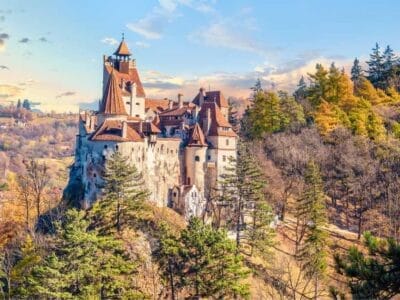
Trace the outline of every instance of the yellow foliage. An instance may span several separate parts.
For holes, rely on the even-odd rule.
[[[315,114],[315,121],[322,135],[326,135],[336,128],[340,126],[348,127],[350,126],[350,122],[346,114],[337,105],[329,103],[325,101],[322,101]]]

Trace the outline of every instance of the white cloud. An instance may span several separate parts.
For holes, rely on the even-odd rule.
[[[115,39],[111,37],[106,37],[102,39],[101,42],[112,46],[118,45],[119,42]]]
[[[15,97],[19,96],[23,90],[22,88],[13,85],[5,84],[1,84],[0,87],[0,101],[1,99],[6,100]]]
[[[128,23],[126,27],[132,31],[140,35],[149,40],[154,40],[162,38],[165,27],[176,18],[179,16],[177,9],[179,5],[185,6],[196,10],[201,12],[206,13],[213,11],[212,6],[213,1],[209,1],[179,0],[158,0],[159,4],[156,6],[144,17],[135,22]]]
[[[138,41],[134,44],[138,47],[141,48],[149,48],[150,46],[150,44],[146,42]]]

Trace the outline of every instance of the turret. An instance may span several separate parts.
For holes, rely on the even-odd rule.
[[[205,164],[206,160],[206,153],[208,146],[206,142],[205,138],[200,126],[196,123],[192,131],[190,136],[189,141],[185,150],[186,181],[186,185],[196,185],[199,191],[204,195]]]

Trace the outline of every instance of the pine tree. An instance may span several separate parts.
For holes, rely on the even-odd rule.
[[[349,284],[355,299],[390,299],[400,293],[400,244],[395,242],[393,239],[382,240],[372,236],[368,231],[364,235],[364,243],[369,251],[368,255],[354,247],[351,248],[346,256],[335,255],[335,260],[337,265],[337,269],[340,273],[344,272],[349,279]]]
[[[234,132],[239,133],[240,129],[240,122],[237,109],[234,106],[232,102],[233,101],[229,101],[228,116],[228,120],[231,125]]]
[[[227,233],[223,230],[219,229],[214,229],[208,225],[204,225],[198,218],[192,218],[189,222],[188,227],[182,231],[179,241],[179,258],[181,261],[180,280],[182,286],[186,287],[190,297],[212,297],[216,299],[231,298],[239,296],[246,297],[249,295],[249,286],[242,282],[247,277],[248,273],[243,265],[241,256],[236,254],[236,248],[234,243],[227,237]]]
[[[325,99],[326,101],[326,96],[328,85],[328,73],[325,69],[321,64],[317,64],[316,67],[316,72],[313,74],[309,74],[309,75],[311,82],[310,86],[308,89],[307,97],[311,104],[315,107],[319,106],[319,104]]]
[[[383,57],[381,53],[380,47],[378,43],[377,42],[375,46],[372,50],[372,52],[370,55],[370,59],[367,63],[369,67],[368,72],[368,78],[370,81],[374,86],[376,88],[384,89],[385,88],[384,83],[384,64]]]
[[[395,67],[398,61],[398,59],[395,55],[393,49],[388,45],[385,50],[383,54],[383,74],[384,86],[385,90],[395,85],[396,75],[396,71]]]
[[[282,113],[281,124],[281,129],[291,129],[296,130],[305,125],[306,123],[304,112],[302,105],[295,101],[294,97],[290,97],[287,92],[279,91],[280,104],[280,108]]]
[[[360,65],[358,58],[355,58],[353,65],[351,69],[351,79],[355,85],[357,84],[361,76],[363,76],[363,71]]]
[[[17,106],[17,108],[18,110],[22,108],[22,106],[21,99],[18,99]]]
[[[25,282],[25,287],[26,294],[39,299],[47,298],[68,299],[87,299],[91,298],[106,299],[120,299],[126,297],[137,297],[141,295],[132,283],[131,278],[135,271],[135,265],[126,254],[121,243],[110,236],[101,236],[95,231],[89,229],[89,221],[85,219],[84,211],[70,210],[65,213],[65,222],[57,224],[56,246],[53,252],[40,264],[31,271]]]
[[[263,92],[262,84],[260,79],[258,78],[256,81],[256,82],[253,87],[250,88],[253,92],[254,95],[256,95],[261,92]]]
[[[266,183],[261,170],[255,158],[251,153],[248,145],[239,143],[238,148],[238,155],[236,160],[231,159],[230,164],[226,169],[219,181],[219,196],[218,205],[222,206],[231,211],[225,213],[227,221],[227,227],[235,232],[236,236],[236,244],[237,250],[246,253],[251,253],[255,251],[262,255],[267,252],[267,248],[273,244],[273,232],[270,227],[273,217],[272,211],[266,201],[265,192]]]
[[[326,91],[324,99],[329,102],[337,104],[339,102],[340,96],[339,83],[341,76],[341,74],[339,70],[335,65],[336,64],[332,63],[329,70],[328,77],[326,85]]]
[[[111,156],[106,163],[104,179],[104,190],[102,199],[96,202],[93,207],[92,212],[93,219],[95,223],[106,231],[115,228],[119,233],[125,225],[135,225],[134,223],[145,217],[144,206],[149,194],[145,187],[142,175],[136,170],[135,166],[129,164],[128,158],[123,156],[119,151],[115,151]]]
[[[297,88],[294,93],[295,100],[299,102],[300,101],[305,99],[307,95],[307,85],[304,76],[301,76],[301,77],[297,86]]]
[[[297,219],[301,226],[297,226],[299,231],[303,233],[302,240],[297,240],[298,246],[298,252],[297,257],[302,263],[302,267],[308,276],[314,278],[315,282],[315,298],[319,293],[319,280],[324,276],[327,266],[327,254],[326,250],[327,236],[326,230],[327,222],[325,200],[325,196],[323,190],[323,184],[318,166],[313,160],[308,163],[304,178],[305,186],[302,195],[297,204]]]

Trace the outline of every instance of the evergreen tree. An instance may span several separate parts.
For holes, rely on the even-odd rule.
[[[328,73],[325,69],[321,64],[317,64],[316,67],[316,72],[313,74],[309,74],[309,75],[311,82],[310,86],[308,89],[307,97],[311,104],[315,107],[316,107],[325,99],[326,101],[326,96],[328,85]]]
[[[262,84],[260,79],[258,78],[256,81],[256,82],[253,87],[250,88],[253,92],[254,95],[256,95],[261,92],[263,92]]]
[[[21,109],[22,106],[21,99],[18,99],[17,105],[17,109]]]
[[[45,298],[70,299],[119,299],[132,297],[136,299],[142,297],[133,284],[131,278],[135,270],[135,265],[125,253],[121,243],[110,236],[100,236],[94,231],[89,229],[89,223],[84,217],[84,211],[70,210],[65,215],[65,221],[57,226],[56,241],[56,246],[53,252],[40,264],[32,269],[24,284],[26,294],[32,297],[41,299]]]
[[[358,58],[355,58],[353,65],[351,69],[351,79],[355,85],[356,85],[359,80],[362,75],[363,77],[363,71],[360,65]]]
[[[25,99],[22,104],[22,107],[27,110],[31,110],[31,105],[29,100],[27,99]]]
[[[375,46],[372,50],[372,52],[370,55],[370,59],[367,63],[369,67],[368,70],[368,78],[375,88],[379,88],[383,89],[385,88],[384,83],[384,62],[383,57],[381,53],[380,47],[378,43],[377,42]]]
[[[293,95],[294,95],[296,101],[300,101],[306,98],[307,94],[307,85],[304,76],[301,76],[301,77],[297,86],[297,88],[294,93]]]
[[[383,54],[383,72],[384,86],[385,90],[395,85],[396,77],[396,67],[398,60],[394,53],[393,49],[388,45],[385,50]]]
[[[181,261],[180,280],[182,286],[186,287],[190,297],[212,297],[216,299],[233,298],[236,296],[247,297],[249,293],[249,286],[242,282],[247,277],[248,273],[243,265],[241,256],[236,254],[236,248],[234,243],[227,237],[227,233],[223,230],[219,229],[214,229],[208,225],[204,225],[198,218],[192,218],[189,222],[188,227],[182,231],[179,241],[179,258]]]
[[[237,109],[234,106],[231,100],[232,99],[229,99],[228,118],[229,123],[232,125],[232,128],[234,132],[239,133],[240,129],[240,122]]]
[[[112,228],[116,228],[118,232],[126,225],[131,225],[143,218],[145,213],[144,206],[149,194],[145,187],[142,175],[137,171],[135,166],[128,163],[128,158],[123,156],[119,151],[115,151],[106,162],[104,180],[104,196],[94,204],[92,211],[92,215],[95,223],[107,231]]]
[[[369,251],[368,255],[354,247],[350,248],[348,254],[344,257],[337,255],[335,256],[338,272],[344,272],[349,279],[349,284],[355,299],[390,299],[400,293],[400,244],[395,242],[393,239],[383,240],[373,237],[368,231],[364,235],[364,243]]]
[[[287,92],[279,91],[280,104],[280,108],[282,113],[281,124],[281,129],[298,129],[303,126],[304,126],[306,122],[303,107],[299,103],[295,101],[294,97],[290,97]]]
[[[298,252],[297,257],[302,263],[302,267],[310,277],[314,278],[315,282],[315,298],[319,293],[319,281],[325,273],[327,266],[327,244],[327,235],[326,230],[327,222],[325,200],[325,196],[323,190],[323,184],[318,166],[313,160],[308,163],[304,178],[305,186],[302,195],[297,204],[297,222],[302,224],[296,229],[303,233],[303,240],[297,241],[299,245],[297,248]]]
[[[226,172],[221,177],[219,182],[220,186],[219,193],[218,205],[225,208],[230,211],[225,213],[227,221],[227,227],[236,233],[236,246],[238,251],[246,252],[248,248],[252,254],[253,250],[261,254],[266,253],[268,247],[273,244],[273,232],[270,227],[273,217],[272,211],[266,201],[265,196],[265,190],[266,184],[261,170],[255,158],[251,153],[248,144],[238,144],[238,155],[236,160],[231,158],[229,167],[226,168]]]

